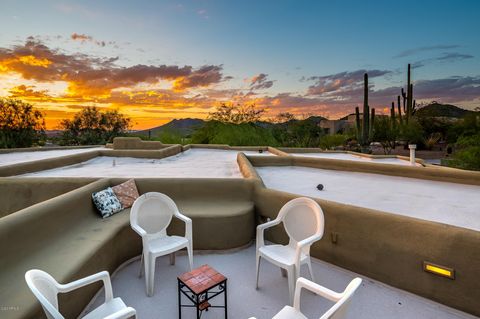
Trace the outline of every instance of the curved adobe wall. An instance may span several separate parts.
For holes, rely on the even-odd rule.
[[[475,185],[480,185],[480,172],[468,171],[430,165],[423,167],[418,167],[386,164],[350,161],[341,161],[333,159],[302,157],[289,156],[287,157],[275,156],[267,156],[257,157],[247,156],[254,166],[292,166],[290,165],[300,166],[323,169],[361,172],[415,178],[431,180],[466,184]]]
[[[178,154],[182,151],[182,145],[172,145],[159,150],[114,150],[108,149],[100,150],[96,150],[79,154],[68,155],[59,157],[28,162],[4,166],[0,167],[0,177],[14,176],[33,172],[51,169],[81,163],[99,156],[127,157],[144,158],[150,158],[159,159]]]
[[[2,303],[18,307],[18,309],[2,312],[2,318],[37,318],[42,316],[41,307],[26,286],[23,277],[26,270],[34,268],[42,269],[50,273],[60,282],[68,282],[102,270],[114,271],[123,262],[141,253],[141,238],[130,229],[128,209],[106,219],[101,219],[94,209],[91,199],[91,193],[125,181],[125,179],[102,179],[75,190],[14,213],[0,219],[0,248],[2,255],[0,262],[0,286],[10,288],[0,290],[0,299]],[[193,223],[194,249],[226,249],[244,246],[254,238],[255,226],[253,197],[252,193],[254,184],[251,180],[241,179],[152,179],[136,179],[139,192],[160,191],[172,197],[181,211],[192,218]],[[60,296],[61,310],[67,317],[76,317],[91,299],[100,286],[93,285],[72,294]],[[169,233],[180,234],[184,233],[184,225],[175,219],[168,230]]]
[[[2,199],[0,202],[0,218],[25,208],[76,189],[94,181],[96,179],[86,178],[77,178],[73,179],[57,178],[0,178],[0,194],[2,194]]]

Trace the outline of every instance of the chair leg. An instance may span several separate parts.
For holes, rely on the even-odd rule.
[[[287,272],[284,268],[280,268],[281,273],[282,277],[287,277]]]
[[[315,282],[315,280],[312,267],[310,256],[307,261],[309,271],[310,275],[312,281]]]
[[[258,289],[259,277],[260,265],[261,257],[257,252],[256,259],[256,289]]]
[[[190,271],[194,270],[193,269],[193,248],[191,244],[190,243],[187,247],[187,251],[189,260]]]
[[[145,262],[144,260],[145,266],[145,271],[146,291],[148,297],[149,297],[153,296],[154,290],[154,282],[155,266],[155,262],[156,258],[150,254],[148,252],[145,257]]]
[[[289,293],[289,304],[293,306],[294,293],[295,289],[296,275],[295,267],[294,266],[286,269],[287,270],[287,274]]]
[[[144,254],[142,251],[141,258],[141,263],[138,276],[140,278],[142,277],[144,264]]]
[[[170,265],[175,265],[175,258],[176,260],[175,252],[174,252],[170,254]]]

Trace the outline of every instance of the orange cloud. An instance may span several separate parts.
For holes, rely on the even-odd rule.
[[[30,36],[24,45],[18,45],[10,49],[0,48],[0,73],[15,72],[20,74],[24,78],[43,82],[62,81],[68,82],[69,86],[68,93],[74,96],[104,96],[110,94],[112,90],[124,87],[133,87],[142,83],[156,84],[161,80],[172,81],[175,90],[179,91],[199,87],[205,87],[223,81],[222,66],[208,65],[196,69],[191,66],[161,65],[156,66],[150,65],[138,65],[127,67],[119,66],[115,64],[118,58],[101,58],[78,54],[65,54],[55,49],[51,49]]]

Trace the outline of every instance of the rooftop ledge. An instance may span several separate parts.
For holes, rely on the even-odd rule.
[[[26,269],[39,268],[50,272],[60,281],[68,281],[102,270],[114,271],[123,263],[140,253],[141,242],[129,227],[128,210],[105,220],[99,219],[91,205],[90,194],[108,185],[115,185],[130,177],[135,177],[140,192],[157,191],[165,193],[175,200],[183,212],[193,219],[196,266],[207,262],[229,277],[230,314],[235,318],[268,318],[286,304],[286,282],[277,270],[263,262],[260,291],[254,290],[252,247],[232,252],[223,250],[245,245],[253,239],[256,224],[276,217],[281,206],[290,199],[303,195],[314,197],[324,211],[326,224],[324,239],[312,246],[311,255],[319,259],[313,264],[318,282],[332,289],[341,290],[355,272],[367,278],[354,301],[354,318],[474,318],[454,308],[480,316],[478,271],[480,267],[478,214],[480,187],[480,173],[437,167],[417,161],[417,165],[391,165],[400,158],[384,164],[372,157],[365,161],[337,158],[355,156],[351,154],[323,154],[313,157],[292,155],[271,147],[234,147],[218,145],[164,145],[158,150],[116,150],[103,148],[37,151],[35,161],[21,162],[21,158],[32,159],[31,154],[0,154],[0,176],[11,176],[0,179],[0,248],[3,254],[0,260],[0,285],[10,289],[0,291],[0,299],[10,307],[0,309],[2,318],[36,318],[42,311],[22,281]],[[164,312],[167,319],[175,315],[169,282],[187,269],[180,255],[175,266],[166,266],[166,260],[158,260],[156,295],[152,298],[145,297],[143,280],[131,275],[138,270],[138,261],[122,267],[114,277],[114,292],[147,318]],[[71,316],[77,316],[99,288],[60,301]],[[422,270],[424,260],[453,268],[457,275],[455,280],[439,277]],[[327,306],[312,296],[305,296],[306,314],[317,315]],[[266,234],[269,241],[284,243],[286,238],[282,229],[273,229]],[[2,155],[22,163],[2,163]],[[244,302],[235,301],[241,296],[251,303],[251,312]],[[315,188],[321,182],[325,187],[322,192]],[[72,247],[76,248],[74,255],[66,254]],[[171,232],[182,232],[177,224]],[[209,254],[201,253],[205,249],[217,251]],[[62,151],[69,154],[41,154]],[[216,318],[213,310],[207,318]],[[119,178],[98,179],[113,175]]]

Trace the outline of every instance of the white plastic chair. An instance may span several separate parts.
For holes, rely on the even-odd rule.
[[[148,296],[153,296],[154,288],[154,282],[155,262],[157,257],[172,254],[181,249],[187,248],[190,270],[193,268],[192,220],[180,213],[174,201],[165,194],[154,192],[150,192],[142,195],[135,201],[131,209],[130,218],[131,227],[142,237],[143,249],[141,263],[144,264],[145,270],[146,292]],[[177,236],[168,236],[166,230],[172,219],[172,215],[185,223],[185,237]],[[142,270],[140,268],[140,277]]]
[[[305,315],[300,312],[300,301],[301,289],[304,288],[313,292],[335,303],[327,312],[320,317],[320,319],[340,319],[345,318],[351,299],[353,295],[362,282],[362,278],[356,278],[351,281],[342,293],[338,293],[315,283],[303,278],[298,278],[296,285],[293,307],[289,306],[285,306],[282,310],[273,317],[273,319],[308,319]],[[255,319],[254,317],[249,319]]]
[[[113,298],[112,288],[109,274],[106,270],[67,284],[60,284],[49,274],[40,270],[34,269],[26,272],[25,277],[27,284],[35,296],[41,304],[46,314],[47,318],[52,319],[62,319],[65,317],[59,312],[58,301],[58,293],[66,293],[93,283],[99,281],[103,281],[105,292],[105,302],[100,306],[81,318],[86,319],[102,318],[109,319],[119,319],[136,318],[136,313],[135,309],[126,306],[121,298]]]
[[[300,268],[302,264],[307,264],[312,281],[314,279],[310,257],[310,246],[315,242],[322,238],[324,230],[324,217],[323,212],[318,204],[314,200],[304,197],[300,197],[292,200],[285,204],[281,209],[276,219],[271,221],[257,226],[256,243],[256,288],[258,289],[260,262],[262,257],[277,266],[283,269],[287,272],[290,300],[292,304],[295,287],[295,283],[300,273]],[[265,245],[264,240],[264,230],[282,223],[289,238],[289,245]]]

